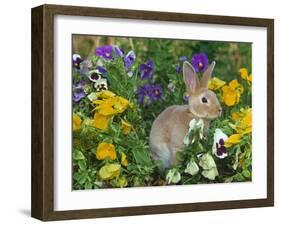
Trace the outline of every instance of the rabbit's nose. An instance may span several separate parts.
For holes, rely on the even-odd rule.
[[[220,116],[222,112],[222,108],[219,108],[218,111],[218,112]]]

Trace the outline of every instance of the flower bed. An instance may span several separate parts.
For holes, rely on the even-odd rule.
[[[141,39],[113,38],[114,43],[107,45],[108,39],[103,38],[103,44],[98,46],[91,46],[94,50],[92,54],[82,48],[73,54],[73,189],[82,189],[109,188],[116,187],[156,186],[172,184],[186,184],[240,182],[251,180],[252,149],[251,144],[252,121],[251,100],[251,93],[252,75],[247,71],[251,69],[251,44],[148,39]],[[152,123],[157,116],[167,107],[176,104],[188,104],[188,93],[185,88],[182,76],[182,65],[184,61],[190,61],[200,77],[207,68],[210,60],[216,60],[217,64],[213,77],[209,83],[209,89],[215,92],[222,106],[222,116],[211,121],[207,135],[203,133],[204,125],[201,119],[190,120],[189,130],[183,141],[185,147],[183,151],[178,153],[178,164],[172,166],[164,171],[159,170],[161,162],[151,160],[148,142],[148,138]]]

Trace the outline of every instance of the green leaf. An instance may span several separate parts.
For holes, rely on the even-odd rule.
[[[198,151],[202,152],[203,150],[204,152],[204,148],[200,141],[198,143]]]
[[[82,152],[78,150],[74,150],[73,155],[73,159],[76,160],[81,160],[85,159],[85,157]]]
[[[87,168],[87,163],[85,159],[81,160],[78,160],[78,165],[81,170],[83,170]]]
[[[239,174],[236,174],[234,178],[235,178],[236,181],[240,182],[244,181],[244,178],[242,174],[241,173],[237,173]]]
[[[251,172],[248,170],[243,170],[242,173],[244,177],[249,178],[251,177]]]
[[[88,172],[86,171],[78,171],[80,172],[76,172],[73,177],[75,181],[79,182],[78,183],[78,184],[83,185],[87,179],[88,177]]]
[[[85,189],[92,189],[92,185],[93,186],[91,182],[87,181],[84,186]]]
[[[143,165],[150,164],[151,162],[151,160],[147,152],[146,152],[139,150],[133,150],[133,154],[135,159],[138,164]]]
[[[85,183],[88,177],[87,171],[83,171],[80,176],[78,182],[80,183],[78,184],[82,184],[81,185]]]

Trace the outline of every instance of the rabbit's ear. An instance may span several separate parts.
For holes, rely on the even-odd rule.
[[[189,62],[185,61],[183,64],[183,78],[187,88],[189,90],[192,92],[194,92],[199,88],[200,84],[199,80],[194,68],[193,67]]]
[[[208,83],[212,75],[212,73],[216,63],[215,62],[214,60],[211,64],[203,74],[203,75],[200,81],[200,85],[202,88],[206,88],[208,87]]]

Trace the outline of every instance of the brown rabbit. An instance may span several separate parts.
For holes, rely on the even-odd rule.
[[[211,77],[212,72],[215,66],[215,62],[213,62],[203,74],[203,75],[200,81],[193,67],[189,62],[185,61],[183,64],[183,77],[186,87],[186,89],[189,94],[189,105],[176,105],[166,108],[154,121],[150,133],[150,139],[149,143],[152,157],[155,160],[161,160],[163,169],[167,168],[177,163],[176,154],[177,152],[182,150],[184,146],[183,140],[189,128],[189,124],[190,120],[194,119],[203,118],[205,134],[208,130],[210,120],[219,116],[222,110],[219,102],[214,92],[208,89],[208,82]]]

